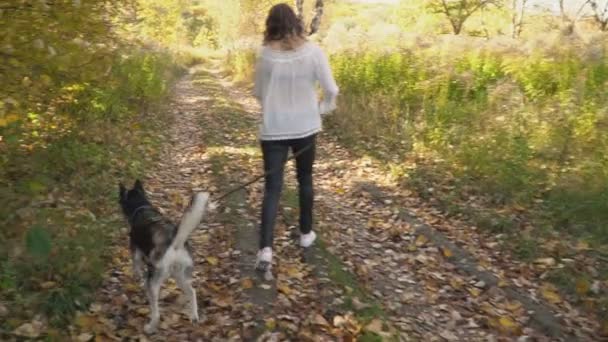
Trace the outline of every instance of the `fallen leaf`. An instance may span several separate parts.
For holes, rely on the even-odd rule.
[[[139,292],[141,291],[141,287],[138,285],[134,283],[128,283],[124,285],[125,290],[129,292]]]
[[[347,321],[343,316],[337,315],[333,317],[333,325],[338,328],[344,326],[347,322]]]
[[[587,279],[583,278],[580,278],[576,280],[576,284],[575,289],[577,294],[581,296],[585,295],[589,292],[591,288],[591,284],[590,283]]]
[[[482,291],[477,288],[468,288],[468,292],[474,297],[478,297],[481,293],[481,292]]]
[[[42,324],[39,322],[35,321],[30,323],[25,323],[20,326],[13,331],[13,334],[24,337],[33,338],[37,338],[41,333]]]
[[[77,341],[82,342],[87,342],[93,339],[93,334],[89,333],[83,333],[77,336]]]
[[[553,266],[556,264],[556,260],[554,258],[550,257],[545,257],[547,258],[539,258],[534,261],[534,263],[546,266],[548,267]]]
[[[53,288],[57,286],[57,283],[52,281],[48,281],[41,284],[40,285],[41,288],[44,289],[49,289]]]
[[[379,319],[373,319],[370,323],[365,326],[364,330],[367,331],[378,334],[382,334],[383,332],[383,322]]]
[[[562,299],[557,292],[554,287],[548,284],[545,284],[539,289],[543,298],[549,302],[553,304],[561,303]]]
[[[219,262],[217,257],[212,256],[208,256],[206,259],[208,263],[212,266],[216,266],[218,263]]]
[[[420,236],[419,234],[415,241],[415,245],[418,247],[421,247],[427,244],[429,240],[428,239],[426,236],[421,234]]]
[[[444,257],[449,258],[453,256],[453,252],[449,249],[445,247],[442,247],[441,250]]]
[[[515,301],[510,301],[506,303],[505,308],[510,311],[513,312],[517,311],[522,308],[522,304],[518,301],[513,300]]]
[[[253,280],[250,278],[245,278],[241,281],[241,285],[243,289],[251,289],[254,285]]]
[[[321,315],[316,313],[313,319],[313,323],[320,326],[328,327],[329,325],[329,324],[325,318]]]
[[[588,243],[584,241],[578,241],[575,248],[578,251],[582,251],[589,250],[590,248]]]
[[[449,279],[450,284],[454,289],[458,290],[462,289],[463,283],[461,279],[453,277]]]
[[[482,280],[479,281],[474,284],[475,287],[482,289],[486,287],[486,283]]]
[[[277,285],[277,290],[282,293],[289,296],[291,294],[291,290],[286,284],[282,283],[278,284]]]
[[[457,341],[458,339],[458,338],[453,332],[445,330],[446,331],[442,331],[439,335],[446,340],[451,341]]]
[[[79,315],[76,319],[75,321],[78,326],[84,330],[91,330],[94,325],[95,325],[97,321],[94,316],[88,315]]]
[[[286,273],[289,277],[301,279],[303,278],[303,274],[295,267],[291,266],[293,267],[290,267],[286,268]]]
[[[275,319],[271,318],[270,318],[265,321],[265,325],[267,329],[268,330],[272,331],[273,330],[276,328],[276,323]]]
[[[143,315],[145,316],[149,314],[149,308],[147,307],[141,307],[136,310],[136,311],[139,315]]]
[[[509,317],[505,316],[501,317],[500,316],[499,323],[499,328],[503,333],[520,335],[520,330],[521,330],[518,324]]]

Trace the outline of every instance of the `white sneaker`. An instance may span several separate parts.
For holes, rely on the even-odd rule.
[[[316,233],[313,231],[309,232],[311,233],[305,234],[301,234],[300,239],[300,246],[306,248],[310,247],[316,239]]]
[[[255,269],[262,271],[266,271],[271,268],[272,260],[272,248],[270,247],[266,247],[258,251],[255,265]]]

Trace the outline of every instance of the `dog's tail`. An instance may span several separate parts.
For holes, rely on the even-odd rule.
[[[202,219],[207,209],[207,205],[209,200],[209,193],[205,192],[199,192],[194,195],[190,204],[183,215],[177,231],[177,233],[171,245],[174,249],[182,248],[190,235],[197,227]]]

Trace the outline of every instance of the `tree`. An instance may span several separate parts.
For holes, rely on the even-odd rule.
[[[308,32],[311,35],[317,32],[319,28],[324,11],[324,0],[316,0],[313,10],[314,15],[313,15]],[[304,11],[304,0],[296,0],[296,10],[298,17],[303,23],[305,22]]]
[[[608,31],[608,0],[605,0],[603,7],[598,0],[590,0],[588,1],[593,11],[593,15],[596,21],[599,25],[602,31]]]
[[[319,28],[323,14],[324,5],[323,0],[317,0],[315,4],[314,11],[314,16],[311,22],[309,32],[311,35],[317,32]]]
[[[296,0],[296,8],[297,14],[299,19],[303,21],[304,19],[304,0]]]
[[[526,5],[527,7],[528,0],[512,0],[512,37],[517,38],[520,36],[523,29],[523,23],[525,15]]]
[[[462,31],[465,22],[476,12],[490,5],[500,5],[500,0],[430,0],[428,5],[432,12],[445,15],[449,20],[455,35],[459,35]]]
[[[576,23],[580,18],[585,8],[590,2],[589,0],[583,1],[577,11],[572,11],[572,8],[566,6],[566,0],[558,0],[559,2],[560,13],[563,22],[565,26],[563,31],[568,34],[573,34]]]

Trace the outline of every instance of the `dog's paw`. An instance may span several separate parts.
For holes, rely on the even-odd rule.
[[[152,323],[145,324],[144,327],[144,332],[147,334],[152,334],[156,332],[157,328],[157,324],[150,322]]]

